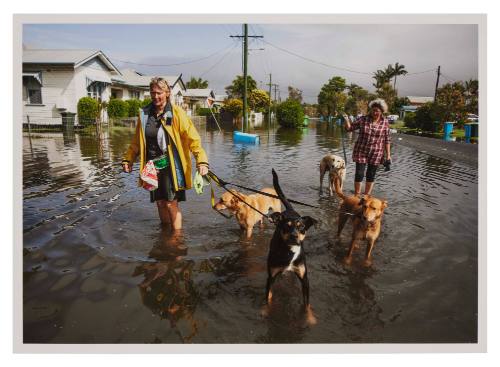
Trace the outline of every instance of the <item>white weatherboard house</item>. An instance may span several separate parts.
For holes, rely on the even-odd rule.
[[[140,100],[149,97],[149,83],[153,76],[145,75],[130,69],[119,70],[102,51],[94,50],[83,50],[23,49],[23,123],[27,123],[28,115],[31,124],[38,125],[61,125],[63,116],[68,113],[77,113],[77,105],[80,98],[88,96],[103,101],[108,101],[111,97],[125,100],[135,98]],[[174,76],[160,76],[167,80],[172,90],[172,99],[175,104],[182,105],[183,101],[183,95],[186,89],[181,75]],[[106,121],[107,115],[101,116]]]
[[[182,79],[182,74],[173,76],[165,75],[147,75],[131,69],[125,69],[121,71],[121,77],[112,78],[113,82],[111,89],[112,97],[126,100],[131,98],[142,99],[150,97],[149,92],[149,86],[150,82],[153,77],[160,77],[166,80],[171,88],[172,102],[177,105],[181,106],[183,102],[183,95],[186,90],[185,84]]]
[[[111,78],[119,76],[120,72],[102,52],[97,50],[73,50],[23,49],[23,122],[27,122],[27,115],[32,123],[43,125],[59,125],[62,121],[62,113],[76,113],[78,100],[83,97],[88,96],[105,101],[109,100],[110,92]]]
[[[208,88],[204,89],[187,89],[184,94],[184,102],[186,106],[187,111],[195,115],[197,108],[207,108],[212,106],[215,101],[215,92],[211,89]]]

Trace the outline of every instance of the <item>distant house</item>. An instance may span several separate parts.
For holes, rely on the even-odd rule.
[[[195,115],[197,108],[207,108],[212,106],[216,100],[214,90],[207,88],[205,89],[187,89],[184,94],[184,102],[186,110],[191,114]]]
[[[434,97],[417,96],[409,96],[405,97],[409,99],[409,105],[402,106],[400,109],[400,114],[399,114],[401,119],[404,119],[406,113],[409,112],[415,112],[418,108],[426,103],[432,102],[434,101]]]
[[[44,125],[57,125],[62,123],[62,113],[76,113],[78,100],[83,97],[88,96],[105,101],[110,98],[112,78],[121,76],[120,72],[103,52],[98,50],[72,50],[36,49],[24,49],[22,62],[23,96],[23,122],[26,122],[28,115],[32,123]]]
[[[182,79],[182,74],[173,76],[155,75],[147,75],[131,69],[125,69],[121,71],[121,76],[118,76],[112,79],[113,83],[111,87],[111,94],[113,98],[123,99],[125,100],[133,98],[142,99],[150,97],[149,92],[149,86],[150,82],[153,77],[161,77],[167,81],[171,89],[173,102],[177,105],[181,106],[183,103],[183,95],[187,89]]]

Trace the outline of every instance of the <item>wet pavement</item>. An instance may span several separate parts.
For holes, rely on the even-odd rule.
[[[260,135],[261,145],[251,146],[233,144],[231,129],[221,133],[209,127],[198,127],[214,173],[228,181],[259,188],[272,186],[271,166],[278,172],[283,190],[290,198],[317,205],[319,209],[294,206],[303,215],[309,215],[319,220],[319,225],[309,230],[305,242],[311,291],[311,303],[318,321],[316,326],[306,326],[301,309],[300,285],[294,276],[284,275],[275,283],[273,308],[268,318],[261,317],[266,277],[266,258],[273,227],[269,222],[248,240],[243,238],[235,220],[222,218],[210,209],[210,190],[199,196],[189,190],[187,202],[181,203],[184,219],[184,230],[174,234],[160,227],[155,205],[149,202],[149,194],[136,186],[137,172],[127,174],[120,172],[121,157],[133,133],[129,128],[105,129],[98,134],[35,133],[23,136],[23,295],[24,343],[472,343],[477,340],[478,166],[394,142],[392,171],[379,173],[373,195],[388,200],[389,205],[383,218],[382,232],[375,246],[372,268],[362,267],[363,244],[357,252],[350,267],[341,262],[348,249],[351,225],[347,225],[340,239],[336,238],[338,199],[319,192],[319,161],[327,152],[343,156],[340,129],[331,125],[313,122],[308,129],[294,131],[263,127],[253,131]],[[345,190],[352,188],[354,166],[349,156],[357,135],[345,134],[349,160]]]

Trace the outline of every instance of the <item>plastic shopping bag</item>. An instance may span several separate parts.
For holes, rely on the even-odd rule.
[[[158,180],[157,171],[153,162],[153,161],[149,160],[146,164],[141,172],[140,176],[143,182],[143,188],[149,191],[157,190],[158,186]]]

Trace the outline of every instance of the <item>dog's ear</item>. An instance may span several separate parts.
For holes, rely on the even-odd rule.
[[[315,219],[309,216],[305,216],[301,217],[304,223],[305,227],[306,231],[307,230],[312,226],[318,223]]]
[[[274,212],[270,214],[268,218],[271,223],[276,224],[281,220],[282,216],[281,212]]]
[[[388,205],[387,200],[382,200],[382,209],[383,211],[386,207],[387,208]]]

